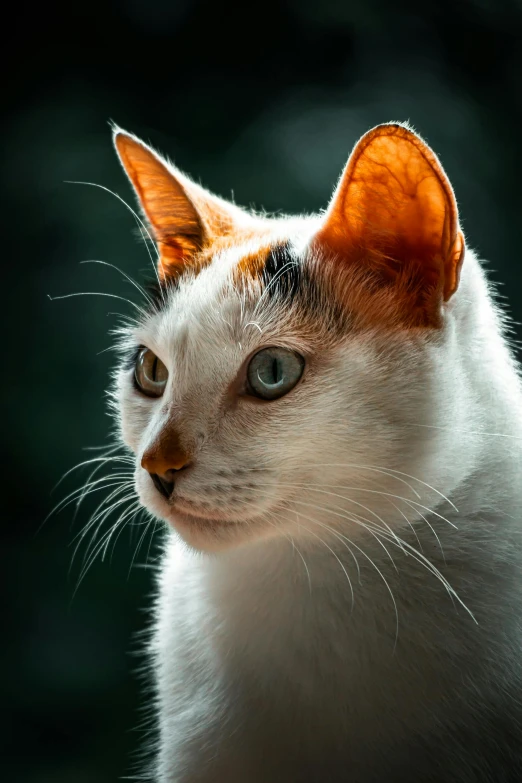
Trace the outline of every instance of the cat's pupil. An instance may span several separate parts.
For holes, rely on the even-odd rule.
[[[272,364],[272,370],[273,382],[276,383],[280,381],[282,376],[281,369],[281,365],[279,361],[275,358],[274,357]]]
[[[154,360],[152,368],[152,380],[156,381],[157,379],[157,367],[158,361],[157,356]]]
[[[277,347],[271,347],[259,351],[252,359],[248,368],[248,379],[250,388],[255,394],[263,399],[276,399],[284,395],[296,385],[302,374],[304,366],[304,358],[291,350]]]

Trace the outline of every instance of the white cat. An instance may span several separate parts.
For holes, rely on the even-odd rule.
[[[272,218],[247,212],[201,189],[132,135],[115,130],[116,149],[141,203],[159,251],[157,302],[127,334],[116,392],[123,440],[136,456],[135,484],[142,504],[172,527],[161,573],[153,654],[156,666],[160,743],[153,779],[165,783],[473,782],[522,780],[522,485],[522,390],[516,368],[503,335],[503,322],[477,259],[465,245],[452,188],[435,154],[406,125],[392,124],[375,127],[358,142],[324,216]]]

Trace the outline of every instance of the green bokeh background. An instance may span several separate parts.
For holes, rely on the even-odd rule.
[[[131,312],[125,303],[96,296],[50,301],[48,296],[95,290],[134,298],[135,292],[113,270],[79,263],[94,258],[113,263],[140,280],[151,274],[145,246],[136,239],[132,217],[113,196],[94,188],[63,183],[67,180],[86,180],[104,185],[132,202],[130,190],[111,147],[109,119],[148,140],[209,188],[242,204],[284,211],[311,211],[324,207],[356,138],[378,122],[409,119],[440,155],[457,193],[464,229],[472,246],[488,260],[491,277],[502,284],[515,320],[522,319],[521,197],[522,57],[522,9],[518,0],[394,0],[287,0],[232,4],[190,0],[95,0],[63,10],[51,4],[13,6],[14,19],[3,33],[9,58],[3,87],[5,118],[1,128],[4,169],[3,340],[3,615],[6,619],[2,643],[4,779],[23,783],[107,783],[131,773],[133,755],[143,744],[141,705],[145,702],[138,676],[137,636],[149,619],[153,571],[146,565],[148,539],[130,568],[137,542],[130,529],[119,538],[111,561],[95,562],[76,592],[82,554],[70,570],[74,536],[87,521],[89,506],[74,520],[71,508],[52,518],[37,532],[53,503],[80,484],[80,475],[72,476],[51,496],[51,489],[65,471],[89,455],[81,449],[106,443],[110,425],[103,396],[113,362],[108,331],[118,323],[114,311]],[[154,563],[154,543],[148,561]]]

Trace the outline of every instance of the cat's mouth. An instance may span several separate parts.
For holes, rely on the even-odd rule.
[[[185,542],[199,551],[219,551],[243,539],[253,528],[251,521],[243,516],[239,519],[234,517],[227,509],[204,508],[194,503],[194,507],[177,499],[170,505],[169,512],[164,518]]]
[[[183,524],[193,524],[197,523],[211,525],[232,525],[237,523],[231,516],[229,512],[228,514],[215,509],[206,509],[198,504],[180,498],[176,498],[175,502],[170,506],[171,512],[176,521],[180,521]]]
[[[218,529],[231,528],[238,525],[236,522],[219,518],[207,516],[203,517],[173,509],[171,517],[171,523],[174,528],[181,530],[185,529],[192,532],[196,530],[205,531],[217,531]]]
[[[257,537],[271,535],[278,531],[279,526],[268,519],[267,514],[275,515],[280,507],[272,505],[269,511],[251,503],[240,504],[236,507],[224,504],[220,508],[218,504],[203,504],[176,494],[157,514],[167,522],[181,537],[185,542],[199,551],[219,551]]]

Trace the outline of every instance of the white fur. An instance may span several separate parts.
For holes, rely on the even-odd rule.
[[[240,297],[230,278],[235,265],[252,247],[240,247],[221,255],[171,295],[167,306],[135,328],[134,340],[156,352],[170,372],[163,399],[142,398],[132,387],[132,370],[121,371],[118,382],[123,440],[136,454],[136,486],[143,505],[172,526],[161,574],[153,652],[157,670],[161,739],[155,779],[164,782],[318,780],[322,754],[333,763],[323,780],[332,780],[342,766],[349,780],[364,782],[394,778],[412,738],[471,721],[481,705],[520,681],[519,571],[522,446],[522,396],[519,378],[502,333],[499,316],[477,259],[468,250],[458,291],[445,307],[443,328],[430,336],[348,332],[343,342],[321,348],[320,339],[295,332],[291,315],[275,304],[255,308],[248,296]],[[196,512],[228,520],[228,526],[189,529],[155,489],[139,460],[165,421],[173,422],[194,455],[194,467],[176,482],[177,491]],[[252,352],[274,344],[295,348],[307,358],[305,378],[290,394],[274,403],[257,406],[244,397],[229,406],[224,394]],[[278,232],[290,236],[296,248],[304,246],[316,223],[281,220]],[[432,780],[419,767],[417,780]],[[480,780],[470,774],[449,780]]]

